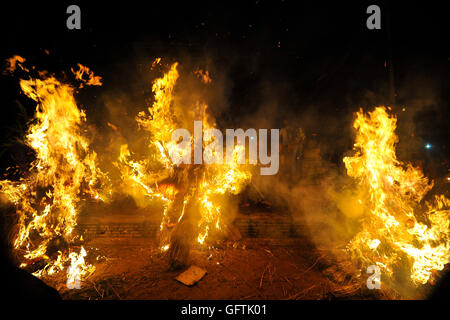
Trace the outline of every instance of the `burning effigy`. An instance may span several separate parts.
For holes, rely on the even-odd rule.
[[[159,237],[161,250],[168,251],[173,267],[181,267],[185,265],[190,244],[196,239],[199,244],[203,245],[211,230],[219,231],[224,228],[223,213],[221,207],[225,194],[238,194],[251,180],[251,171],[237,163],[238,150],[243,146],[235,145],[233,153],[233,160],[226,163],[203,165],[190,160],[194,153],[189,149],[188,164],[182,163],[177,164],[172,161],[174,154],[186,152],[186,149],[178,148],[178,141],[172,140],[172,134],[176,128],[190,128],[195,121],[201,118],[201,125],[204,130],[215,127],[215,121],[208,112],[207,106],[199,101],[196,105],[190,106],[182,105],[182,101],[175,103],[173,91],[179,75],[177,69],[178,63],[174,63],[163,77],[155,80],[152,88],[155,99],[148,112],[142,111],[137,115],[136,120],[139,126],[149,137],[149,143],[148,147],[154,150],[149,160],[137,161],[133,160],[127,145],[121,145],[121,151],[117,165],[121,171],[124,183],[128,183],[139,192],[143,192],[146,196],[164,201],[164,211],[161,224]],[[201,144],[200,148],[202,153],[215,142],[210,136],[208,140],[194,141],[194,136],[189,136],[189,145]],[[155,165],[159,166],[157,170],[148,170]],[[180,159],[185,155],[179,154]],[[208,77],[206,83],[211,81]],[[214,149],[209,152],[214,153]]]

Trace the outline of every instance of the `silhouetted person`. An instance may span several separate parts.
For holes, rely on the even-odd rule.
[[[281,145],[280,143],[282,167],[287,180],[292,183],[296,182],[299,178],[300,167],[300,163],[302,159],[305,139],[305,135],[303,129],[298,127],[294,127],[290,125],[288,120],[286,118],[283,122],[284,126],[280,131]]]

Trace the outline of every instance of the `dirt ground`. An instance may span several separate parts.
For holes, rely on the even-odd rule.
[[[423,293],[401,293],[386,286],[382,280],[382,290],[368,290],[366,282],[369,275],[357,269],[344,250],[345,242],[338,244],[333,248],[321,248],[311,242],[308,230],[304,223],[291,220],[288,215],[283,215],[276,210],[268,212],[259,212],[253,206],[241,208],[234,224],[241,236],[238,241],[224,240],[216,242],[212,246],[194,247],[191,251],[188,266],[193,265],[203,268],[208,272],[200,281],[191,286],[187,286],[174,279],[185,270],[169,271],[167,257],[157,246],[154,233],[159,224],[151,220],[146,224],[142,217],[150,217],[149,213],[121,214],[104,213],[97,208],[91,209],[97,214],[87,214],[80,219],[80,224],[93,226],[92,230],[84,229],[85,241],[83,245],[88,253],[86,261],[95,266],[96,271],[81,282],[81,289],[67,289],[65,271],[42,279],[49,284],[56,288],[64,299],[89,299],[93,300],[114,299],[168,299],[263,300],[296,299],[316,300],[329,299],[420,299],[426,297]],[[138,232],[132,228],[145,225],[154,227],[144,228]],[[316,207],[323,204],[318,196]],[[72,248],[78,253],[80,248]],[[109,227],[101,230],[100,226]]]
[[[365,279],[355,277],[355,270],[344,260],[336,261],[329,252],[322,252],[301,239],[244,239],[236,242],[224,241],[209,248],[195,248],[190,253],[190,265],[195,265],[207,270],[207,274],[196,284],[189,287],[177,281],[175,277],[183,271],[167,271],[167,259],[151,239],[126,239],[98,238],[85,245],[89,253],[86,259],[95,265],[96,270],[82,282],[81,289],[67,289],[65,275],[61,273],[44,279],[48,284],[56,288],[64,299],[233,299],[247,299],[251,300],[268,299],[393,299],[392,293],[381,290],[369,290],[365,288]]]

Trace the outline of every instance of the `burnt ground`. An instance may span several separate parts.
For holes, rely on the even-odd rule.
[[[81,289],[68,289],[65,283],[65,276],[63,272],[43,280],[57,289],[64,299],[234,299],[384,299],[401,298],[394,293],[383,290],[366,290],[364,274],[359,279],[345,259],[338,261],[327,252],[317,249],[312,250],[305,241],[298,239],[243,239],[239,241],[224,241],[212,248],[205,249],[197,248],[191,251],[189,263],[206,269],[207,273],[197,284],[188,287],[174,279],[181,271],[168,271],[166,258],[157,247],[153,240],[133,238],[100,238],[91,241],[85,246],[89,253],[87,260],[93,262],[97,270],[83,281]]]

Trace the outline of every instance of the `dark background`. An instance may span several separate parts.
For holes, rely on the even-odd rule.
[[[179,61],[183,64],[184,60],[202,65],[205,56],[229,79],[228,108],[215,115],[226,125],[236,125],[236,119],[257,113],[269,90],[276,101],[277,117],[274,122],[280,126],[283,118],[296,119],[306,128],[307,135],[326,142],[329,147],[326,157],[335,162],[352,146],[351,123],[353,112],[362,107],[390,104],[399,116],[399,123],[413,124],[413,129],[405,125],[405,135],[433,145],[432,150],[422,150],[428,157],[439,160],[441,164],[448,160],[449,73],[450,55],[447,11],[441,2],[369,1],[260,1],[156,2],[148,1],[102,2],[73,1],[23,3],[18,1],[1,5],[1,62],[15,53],[25,57],[30,65],[56,73],[69,70],[79,62],[90,67],[105,80],[103,88],[92,88],[89,99],[95,100],[97,90],[119,90],[135,95],[138,67],[147,57],[147,63],[158,56]],[[2,103],[2,116],[0,120],[2,146],[1,161],[3,167],[11,162],[10,142],[24,130],[26,119],[33,116],[34,104],[21,94],[17,78],[3,75],[1,79]],[[373,3],[381,7],[382,30],[367,30],[366,25],[366,8]],[[81,30],[67,30],[66,25],[66,7],[71,4],[78,4],[81,9]],[[25,106],[26,114],[20,113],[16,100]],[[90,117],[89,103],[83,103]],[[406,106],[408,111],[402,113],[401,109]],[[137,95],[136,100],[145,98]]]

